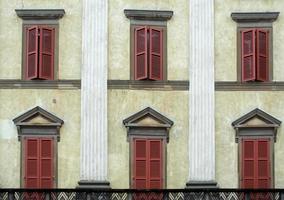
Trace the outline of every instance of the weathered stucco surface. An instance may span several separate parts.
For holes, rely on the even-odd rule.
[[[284,81],[284,67],[283,69],[284,61],[282,58],[282,53],[284,50],[284,45],[282,45],[284,41],[284,32],[282,31],[284,28],[284,19],[283,15],[284,11],[284,0],[252,0],[248,1],[244,0],[232,0],[228,1],[224,0],[215,0],[215,79],[218,81],[235,81],[237,78],[237,24],[231,18],[231,12],[280,12],[278,19],[273,24],[273,80],[278,81]]]
[[[18,90],[14,90],[0,90],[0,102],[6,102],[0,104],[0,167],[0,187],[20,187],[20,144],[16,127],[12,120],[16,117],[33,108],[39,106],[64,120],[64,123],[60,131],[60,142],[58,142],[58,187],[75,187],[79,179],[80,159],[80,90],[63,90]]]
[[[80,79],[81,55],[81,2],[80,0],[65,0],[61,1],[53,0],[45,0],[41,1],[33,0],[0,0],[0,45],[5,48],[0,48],[0,79],[21,79],[22,67],[22,19],[16,15],[15,9],[65,9],[65,14],[63,18],[59,20],[59,63],[58,69],[59,79]]]
[[[137,91],[133,90],[109,90],[108,103],[108,130],[109,134],[108,138],[109,150],[108,148],[109,159],[109,180],[111,183],[112,188],[129,188],[129,174],[130,170],[129,165],[129,143],[127,140],[127,131],[122,122],[126,118],[149,106],[172,120],[175,124],[170,130],[170,137],[169,142],[167,145],[167,188],[184,188],[187,180],[188,168],[187,154],[188,148],[188,116],[187,112],[188,108],[188,93],[183,91],[175,92],[171,91],[167,92],[157,91],[149,91],[141,90]]]
[[[282,108],[284,107],[284,93],[278,92],[236,92],[238,91],[230,92],[216,92],[216,165],[216,179],[220,187],[227,188],[238,188],[238,145],[235,141],[235,131],[231,125],[233,121],[246,114],[256,108],[260,109],[275,117],[283,122],[284,120],[284,113]],[[284,151],[283,147],[284,143],[284,134],[283,123],[278,130],[277,141],[275,144],[274,152],[275,188],[284,188],[284,173],[283,169],[284,161],[283,155]]]
[[[118,0],[114,1],[109,1],[109,56],[108,79],[115,79],[128,80],[130,77],[130,21],[124,14],[124,9],[138,9],[161,10],[170,10],[174,11],[173,17],[167,23],[167,60],[168,80],[188,80],[188,28],[188,5],[187,0],[179,0],[179,3],[175,0],[143,0],[142,4],[140,0]]]

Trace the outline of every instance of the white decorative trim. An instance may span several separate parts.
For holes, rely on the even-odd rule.
[[[82,35],[82,53],[81,104],[81,157],[80,182],[103,182],[107,180],[107,97],[107,64],[108,18],[108,5],[107,0],[93,1],[95,0],[83,0]]]
[[[214,22],[214,0],[189,0],[189,42],[190,46],[189,53],[189,78],[190,82],[189,103],[189,144],[189,182],[215,182],[215,134],[214,103]]]

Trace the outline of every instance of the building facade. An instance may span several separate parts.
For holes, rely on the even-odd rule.
[[[52,188],[98,187],[103,188],[216,188],[284,188],[283,130],[281,123],[284,113],[281,105],[284,99],[284,72],[282,56],[284,49],[284,20],[282,16],[284,5],[283,0],[178,0],[146,0],[142,1],[132,0],[101,1],[85,0],[44,1],[22,0],[0,1],[0,4],[0,180],[0,188],[23,188],[27,187]]]

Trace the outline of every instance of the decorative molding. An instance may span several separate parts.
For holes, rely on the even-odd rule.
[[[232,14],[231,12],[231,17],[235,22],[240,23],[248,23],[255,22],[253,23],[260,22],[267,22],[271,23],[275,21],[278,17],[279,16],[279,12],[233,12]]]
[[[190,181],[186,183],[186,189],[217,189],[219,188],[217,182],[213,181]]]
[[[216,91],[284,91],[284,82],[280,81],[270,82],[246,82],[228,81],[216,81],[215,83],[215,87]]]
[[[125,16],[130,19],[133,20],[146,20],[161,21],[165,21],[170,20],[173,15],[173,11],[157,10],[139,10],[129,9],[125,9],[124,12]]]
[[[127,130],[128,141],[130,136],[156,136],[165,137],[169,142],[169,129],[173,126],[174,122],[158,112],[153,109],[149,107],[146,108],[138,112],[123,120],[123,123]]]
[[[8,79],[2,80],[0,78],[0,89],[65,89],[63,90],[72,89],[80,89],[81,87],[81,80],[26,80],[12,79]]]
[[[36,136],[49,135],[53,136],[57,136],[57,137],[59,141],[60,131],[60,127],[63,125],[64,121],[51,113],[45,110],[38,106],[28,111],[13,119],[14,124],[17,126],[19,140],[20,140],[22,136],[32,136],[30,135]],[[40,117],[46,120],[46,121],[40,123],[38,122],[33,122],[32,120],[38,117]]]
[[[214,0],[188,0],[189,6],[189,27],[188,25],[189,49],[188,53],[189,61],[188,66],[190,83],[189,96],[189,107],[187,111],[189,115],[188,146],[188,158],[189,162],[188,169],[188,182],[215,182],[215,110],[215,102],[214,61]]]
[[[257,108],[244,115],[233,122],[232,121],[232,125],[236,131],[236,142],[238,142],[240,137],[261,137],[266,136],[275,138],[274,139],[275,142],[276,140],[277,130],[280,126],[281,125],[281,121],[272,116],[265,112]],[[257,120],[256,122],[250,123],[248,123],[254,121],[252,120]]]
[[[139,90],[163,90],[167,91],[172,90],[181,90],[188,91],[189,87],[189,81],[146,81],[124,80],[108,80],[108,89],[120,89]]]
[[[106,190],[111,189],[110,184],[110,182],[106,181],[79,181],[78,184],[77,189],[91,189]]]
[[[15,9],[15,11],[18,17],[22,18],[24,20],[57,20],[63,17],[65,13],[65,10],[63,9]]]

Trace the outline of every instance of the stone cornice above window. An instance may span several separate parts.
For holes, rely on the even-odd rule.
[[[149,107],[146,108],[138,112],[123,120],[123,125],[127,128],[127,132],[128,140],[130,136],[138,136],[142,137],[146,136],[151,137],[163,137],[167,139],[168,142],[169,140],[169,129],[173,126],[174,122],[169,119],[165,116],[161,114],[153,109]]]
[[[65,10],[63,9],[15,9],[15,13],[16,12],[18,17],[22,18],[24,20],[57,20],[63,17],[65,13]]]
[[[28,111],[13,119],[14,124],[17,126],[18,132],[18,136],[19,140],[20,140],[22,136],[31,136],[35,137],[40,136],[52,136],[57,137],[58,142],[60,138],[60,129],[64,122],[64,121],[59,118],[51,113],[45,110],[38,106]]]
[[[130,19],[133,20],[142,20],[159,21],[166,21],[170,19],[173,15],[173,11],[157,10],[141,10],[125,9],[124,12],[125,16]]]
[[[279,12],[233,12],[232,14],[231,12],[231,17],[235,22],[240,23],[255,23],[259,22],[263,23],[266,22],[271,23],[275,21],[278,17],[279,16]]]
[[[239,138],[246,137],[271,137],[276,141],[277,130],[281,124],[281,121],[277,119],[265,112],[257,108],[244,115],[238,119],[233,122],[232,121],[232,125],[236,131],[236,142],[238,142]]]

